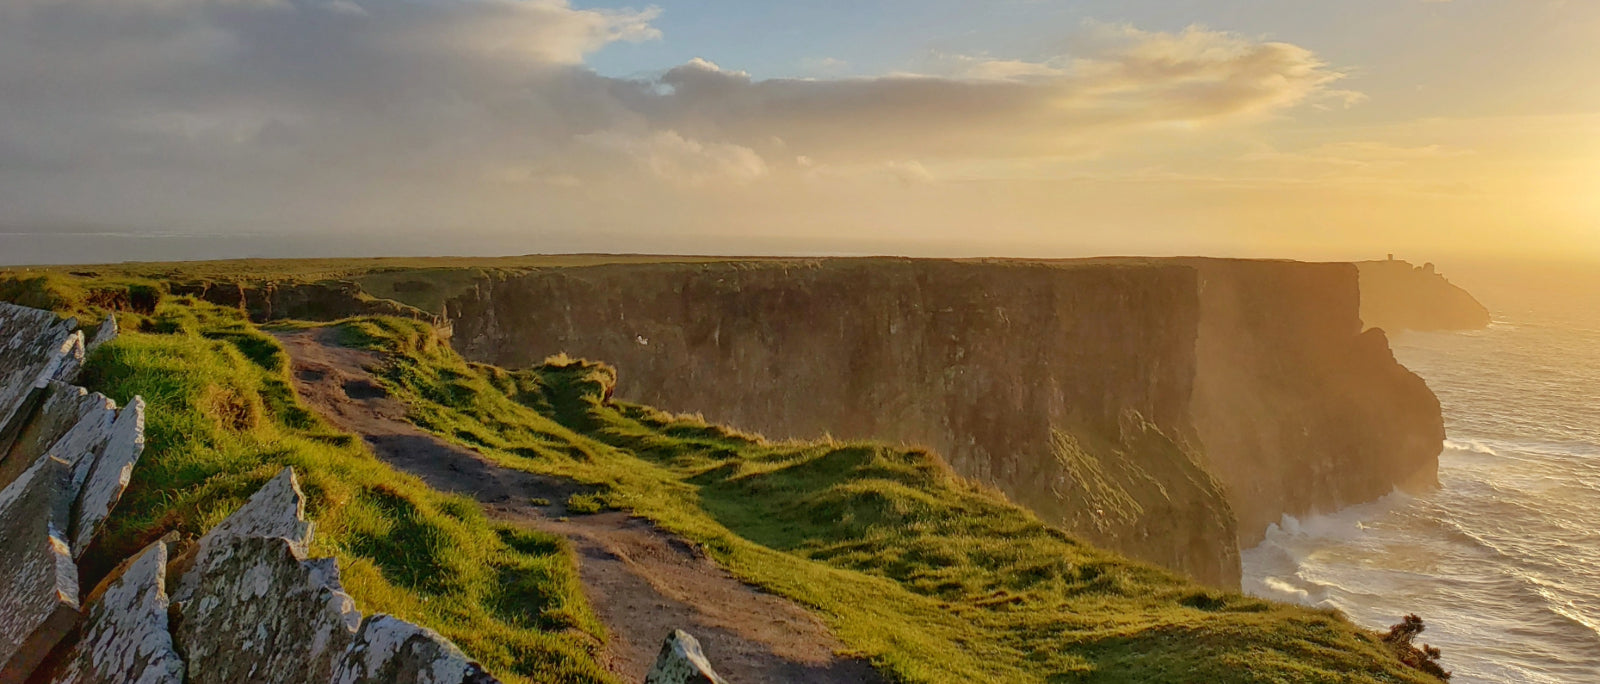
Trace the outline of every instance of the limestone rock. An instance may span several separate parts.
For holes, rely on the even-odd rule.
[[[675,630],[664,642],[656,663],[646,677],[645,684],[727,684],[715,671],[706,658],[697,640],[691,635],[681,630]]]
[[[183,573],[175,597],[179,619],[176,642],[187,657],[187,680],[192,684],[211,682],[395,682],[403,684],[489,684],[496,681],[440,634],[389,616],[378,615],[363,621],[351,598],[342,589],[334,558],[305,560],[313,529],[304,517],[304,498],[292,469],[286,468],[259,490],[238,511],[203,536]]]
[[[97,329],[95,333],[87,342],[85,348],[85,354],[91,353],[99,347],[115,338],[119,333],[118,325],[114,314],[108,314]]]
[[[8,484],[42,457],[49,454],[75,466],[74,482],[81,483],[104,443],[114,416],[114,404],[103,395],[87,393],[84,389],[53,381],[48,386],[43,400],[33,417],[20,431],[4,461],[0,461],[0,487]]]
[[[312,525],[304,516],[304,497],[292,468],[286,468],[249,498],[241,508],[203,536],[198,542],[191,559],[184,563],[186,569],[173,593],[173,601],[187,602],[203,574],[219,554],[223,554],[230,539],[242,537],[285,538],[303,557],[312,537]]]
[[[333,680],[334,684],[392,683],[397,684],[490,684],[497,681],[451,643],[435,632],[387,615],[377,615],[364,620],[355,642],[347,652]]]
[[[86,356],[85,339],[82,331],[74,331],[59,345],[56,364],[48,369],[49,375],[44,381],[70,382],[74,380],[81,369]]]
[[[305,561],[302,549],[283,537],[229,536],[214,544],[203,560],[189,571],[196,579],[192,595],[180,604],[176,636],[187,661],[187,681],[193,684],[249,682],[293,684],[330,681],[347,648],[355,639],[360,620],[352,599],[341,590],[334,558]]]
[[[168,618],[169,601],[165,591],[165,571],[167,559],[167,544],[163,541],[151,545],[124,563],[106,579],[88,600],[86,623],[81,638],[62,657],[60,667],[49,681],[53,684],[93,684],[113,681],[134,684],[183,684],[184,662],[174,648]]]
[[[0,302],[0,446],[4,445],[19,429],[50,380],[56,379],[67,356],[82,349],[80,336],[75,346],[72,340],[75,321],[71,319],[60,319],[53,312],[28,308]]]
[[[53,458],[42,458],[0,493],[0,605],[5,609],[0,611],[0,684],[23,681],[77,621],[79,605],[77,569],[64,536],[65,518],[70,507],[71,470],[68,464]]]
[[[82,489],[77,499],[72,520],[71,540],[74,557],[80,556],[88,546],[93,536],[115,506],[129,483],[133,468],[144,450],[144,400],[136,396],[128,406],[121,410],[108,430],[99,454],[80,482]]]

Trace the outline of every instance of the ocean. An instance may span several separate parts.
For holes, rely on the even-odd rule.
[[[1245,591],[1260,596],[1341,610],[1362,626],[1383,630],[1409,612],[1423,616],[1428,629],[1419,640],[1443,649],[1443,665],[1455,673],[1454,682],[1488,683],[1600,682],[1600,277],[1587,268],[1489,268],[1455,279],[1490,307],[1495,323],[1487,330],[1458,333],[1401,333],[1390,337],[1397,358],[1427,381],[1441,400],[1448,436],[1440,461],[1440,490],[1417,496],[1396,493],[1376,502],[1302,520],[1286,517],[1259,546],[1244,553]]]

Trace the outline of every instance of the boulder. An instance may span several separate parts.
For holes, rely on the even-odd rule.
[[[60,657],[59,666],[49,680],[53,684],[92,684],[115,681],[133,684],[183,684],[184,663],[174,647],[169,627],[169,603],[165,588],[165,572],[167,560],[167,544],[164,539],[151,545],[121,565],[92,593],[87,602],[86,619],[80,639]]]
[[[236,536],[215,540],[202,562],[191,568],[186,580],[193,576],[192,594],[179,605],[176,635],[187,662],[187,681],[194,684],[247,682],[293,684],[330,681],[347,648],[354,642],[361,619],[352,599],[341,588],[334,558],[306,561],[302,547],[282,537]]]
[[[333,680],[334,684],[392,683],[397,684],[490,684],[497,681],[446,639],[433,631],[387,615],[376,615],[365,620],[355,641],[345,655]]]
[[[704,654],[698,641],[691,635],[681,630],[675,630],[664,642],[657,660],[645,679],[645,684],[727,684],[714,670]]]

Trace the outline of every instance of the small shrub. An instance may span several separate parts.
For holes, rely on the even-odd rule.
[[[1439,663],[1442,653],[1438,648],[1425,644],[1419,649],[1412,641],[1426,629],[1424,622],[1418,615],[1411,614],[1405,616],[1401,622],[1391,627],[1388,633],[1383,637],[1383,641],[1394,649],[1400,660],[1409,666],[1448,681],[1452,677],[1452,673],[1443,669]]]
[[[566,504],[566,508],[569,513],[583,515],[596,514],[608,508],[597,495],[590,493],[578,493],[570,496]]]

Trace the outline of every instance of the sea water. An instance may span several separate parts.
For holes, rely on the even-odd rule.
[[[1441,648],[1455,682],[1600,682],[1600,277],[1573,272],[1483,278],[1481,287],[1467,286],[1490,306],[1495,322],[1488,330],[1460,333],[1402,333],[1390,337],[1398,359],[1426,380],[1441,400],[1449,437],[1440,459],[1439,490],[1414,496],[1397,493],[1376,502],[1301,520],[1287,518],[1269,531],[1266,541],[1244,554],[1245,590],[1255,595],[1341,610],[1358,624],[1381,631],[1411,612],[1423,616],[1428,629],[1418,640]]]

